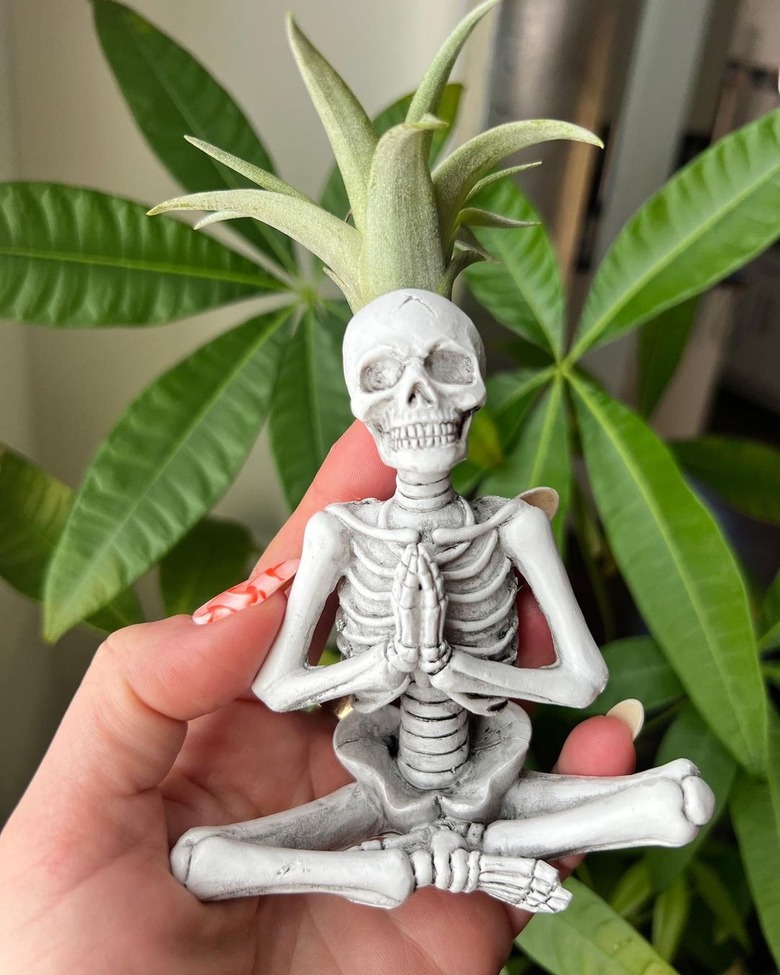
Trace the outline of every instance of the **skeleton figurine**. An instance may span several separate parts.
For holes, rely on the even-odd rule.
[[[363,904],[394,908],[420,887],[431,885],[458,893],[479,890],[532,912],[563,910],[570,896],[546,860],[572,853],[652,844],[674,846],[689,842],[713,812],[713,795],[691,763],[682,759],[640,774],[611,778],[578,777],[522,771],[530,736],[529,719],[512,698],[584,708],[601,692],[608,674],[575,600],[548,526],[558,501],[554,491],[540,487],[512,500],[487,496],[471,504],[452,491],[450,471],[465,455],[470,418],[485,401],[483,345],[471,320],[447,299],[427,291],[405,290],[379,297],[354,315],[344,338],[344,367],[353,412],[372,432],[384,463],[398,470],[396,493],[390,500],[331,505],[309,521],[284,623],[252,689],[274,710],[300,709],[351,694],[353,709],[337,726],[333,745],[355,782],[307,805],[250,822],[188,831],[171,853],[174,873],[198,898],[215,899],[263,893],[333,892]],[[530,586],[548,622],[556,650],[556,663],[535,669],[516,667],[518,572]],[[307,655],[325,600],[337,588],[340,605],[335,626],[342,660],[328,667],[308,666]]]

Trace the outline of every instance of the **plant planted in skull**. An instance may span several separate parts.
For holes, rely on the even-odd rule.
[[[721,822],[692,849],[621,857],[613,870],[592,865],[566,919],[527,929],[522,944],[549,971],[564,971],[555,944],[565,944],[575,967],[596,955],[606,967],[610,948],[600,932],[621,925],[602,897],[651,934],[661,953],[715,972],[723,957],[762,957],[750,896],[777,957],[777,762],[767,760],[767,706],[762,677],[771,680],[777,665],[760,659],[778,643],[777,580],[753,625],[741,573],[715,521],[683,480],[677,463],[644,421],[596,386],[578,362],[587,349],[641,327],[642,342],[673,346],[676,312],[691,298],[751,258],[775,238],[780,121],[776,112],[721,141],[672,180],[628,224],[597,271],[572,344],[566,341],[563,283],[549,239],[541,226],[506,231],[480,224],[537,220],[532,206],[511,182],[482,175],[458,204],[461,221],[446,225],[424,266],[426,288],[450,287],[455,271],[483,249],[502,260],[468,268],[470,289],[500,322],[537,350],[530,367],[490,378],[488,407],[472,430],[470,462],[459,472],[461,485],[509,497],[536,483],[550,483],[560,493],[559,536],[568,510],[599,582],[617,563],[653,635],[612,642],[605,651],[619,696],[636,692],[637,674],[661,741],[658,763],[688,753],[715,788]],[[58,327],[159,324],[249,295],[280,295],[289,305],[224,333],[165,374],[133,403],[96,456],[74,501],[69,489],[8,448],[0,461],[0,574],[24,593],[47,601],[47,631],[52,638],[88,615],[107,629],[141,618],[132,582],[159,561],[163,594],[169,611],[185,611],[241,575],[252,542],[243,527],[202,519],[230,483],[267,415],[280,474],[290,503],[296,503],[329,445],[349,420],[340,373],[340,344],[348,309],[324,297],[300,269],[286,239],[271,227],[237,218],[230,227],[255,248],[251,260],[171,218],[146,219],[144,207],[100,193],[56,185],[16,183],[0,186],[4,222],[0,231],[0,309],[6,317]],[[185,132],[253,163],[276,199],[277,216],[296,209],[286,184],[269,185],[270,157],[233,101],[187,53],[132,11],[111,0],[95,0],[95,19],[103,48],[146,139],[189,193],[252,189],[244,175],[188,148],[180,138]],[[757,445],[720,440],[673,447],[684,463],[698,457],[699,470],[755,515],[777,521],[777,457]],[[341,228],[331,243],[357,305],[378,285],[359,259],[372,228],[354,217],[354,171],[331,177],[321,201]],[[422,145],[438,160],[445,132],[436,120],[454,121],[460,88],[449,84],[437,105],[424,93],[405,139],[418,162]],[[374,120],[375,137],[365,129],[344,137],[377,153],[381,134],[407,121],[413,99],[407,96]],[[648,406],[663,388],[684,344],[675,351],[639,362]],[[620,942],[631,946],[621,962],[638,970],[657,958],[630,924],[622,924]],[[595,509],[572,479],[572,456],[583,451]],[[723,845],[732,823],[737,832],[743,866]],[[432,227],[420,221],[414,241],[433,240]],[[600,584],[601,603],[609,619],[610,587]],[[723,938],[718,962],[710,949],[716,936]],[[380,193],[408,192],[397,180]],[[745,485],[734,487],[736,461]],[[317,373],[302,367],[316,358]]]

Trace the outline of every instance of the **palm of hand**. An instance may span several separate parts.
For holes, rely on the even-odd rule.
[[[214,971],[224,975],[253,975],[310,971],[333,973],[407,971],[422,975],[445,972],[449,975],[496,973],[508,951],[514,924],[507,908],[484,895],[450,895],[434,890],[419,892],[403,907],[389,912],[362,907],[329,895],[270,896],[202,905],[178,885],[168,873],[168,842],[163,836],[151,861],[146,852],[136,857],[140,874],[132,886],[153,904],[163,944],[150,942],[143,970],[192,975]],[[329,793],[350,780],[333,753],[331,741],[334,719],[325,712],[276,715],[254,701],[240,700],[214,714],[191,723],[184,749],[160,790],[171,841],[193,825],[244,820],[294,807]],[[160,832],[160,803],[150,804],[147,821],[134,824],[140,837]],[[177,918],[175,939],[171,940],[170,916]]]
[[[83,975],[251,975],[313,971],[326,973],[487,975],[498,971],[509,949],[511,936],[528,917],[481,894],[455,895],[428,888],[392,912],[366,908],[330,895],[274,896],[201,904],[172,878],[168,857],[171,843],[190,827],[242,821],[299,805],[337,789],[349,779],[332,751],[333,717],[324,712],[275,714],[242,697],[281,625],[285,602],[279,596],[203,628],[182,617],[131,627],[114,635],[96,656],[28,790],[0,836],[0,970],[9,975],[77,971]],[[392,494],[393,473],[381,465],[369,434],[357,423],[334,448],[304,502],[264,554],[267,566],[298,556],[307,519],[327,502]],[[633,770],[632,735],[619,719],[606,717],[583,721],[565,744],[557,769],[568,774],[617,775]],[[549,633],[535,602],[522,591],[518,603],[523,665],[536,668],[554,659]],[[419,597],[426,607],[423,643],[440,637],[442,601]],[[416,611],[408,622],[423,624]]]

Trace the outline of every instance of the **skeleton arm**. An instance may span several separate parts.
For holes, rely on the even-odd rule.
[[[387,648],[382,644],[326,667],[309,666],[307,657],[318,621],[326,601],[346,569],[350,558],[349,537],[343,525],[326,511],[312,516],[306,527],[300,566],[290,593],[285,617],[277,637],[252,686],[253,692],[273,710],[284,711],[304,708],[347,695],[380,690],[391,693],[389,699],[393,698],[408,675],[394,667],[388,660]]]
[[[575,599],[566,573],[559,556],[547,518],[539,508],[523,503],[519,513],[501,528],[501,543],[512,561],[528,582],[549,625],[556,653],[556,663],[536,669],[511,667],[496,661],[483,660],[462,651],[453,651],[449,664],[430,680],[439,689],[460,694],[501,697],[517,697],[525,700],[584,708],[596,698],[607,681],[607,670]]]

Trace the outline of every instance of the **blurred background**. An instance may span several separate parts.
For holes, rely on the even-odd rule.
[[[477,33],[454,75],[468,88],[457,140],[484,126],[520,118],[548,117],[572,120],[599,133],[607,145],[600,155],[575,144],[555,143],[541,147],[542,167],[524,174],[522,186],[548,222],[576,304],[590,273],[626,219],[679,167],[716,138],[779,105],[780,9],[777,0],[508,0]],[[464,0],[393,0],[392,4],[356,0],[133,0],[131,5],[192,51],[239,101],[288,181],[316,197],[331,166],[327,143],[287,49],[283,20],[288,7],[342,73],[371,114],[414,87],[441,40],[472,4]],[[151,204],[175,195],[178,190],[139,135],[98,47],[87,0],[0,0],[0,178],[57,181],[92,187]],[[160,328],[74,331],[4,325],[0,333],[0,438],[28,456],[75,488],[95,448],[127,404],[150,380],[238,317],[233,309]],[[702,300],[686,357],[653,420],[662,434],[681,438],[712,429],[777,442],[780,405],[780,254],[776,247]],[[90,632],[73,632],[52,649],[38,638],[39,610],[0,582],[0,823],[9,812],[32,772],[98,641]],[[270,537],[287,512],[263,438],[217,511],[247,523],[261,539]],[[614,392],[632,402],[635,335],[599,351],[589,365]],[[743,541],[743,559],[760,576],[772,562],[777,538],[745,519],[729,527]]]

